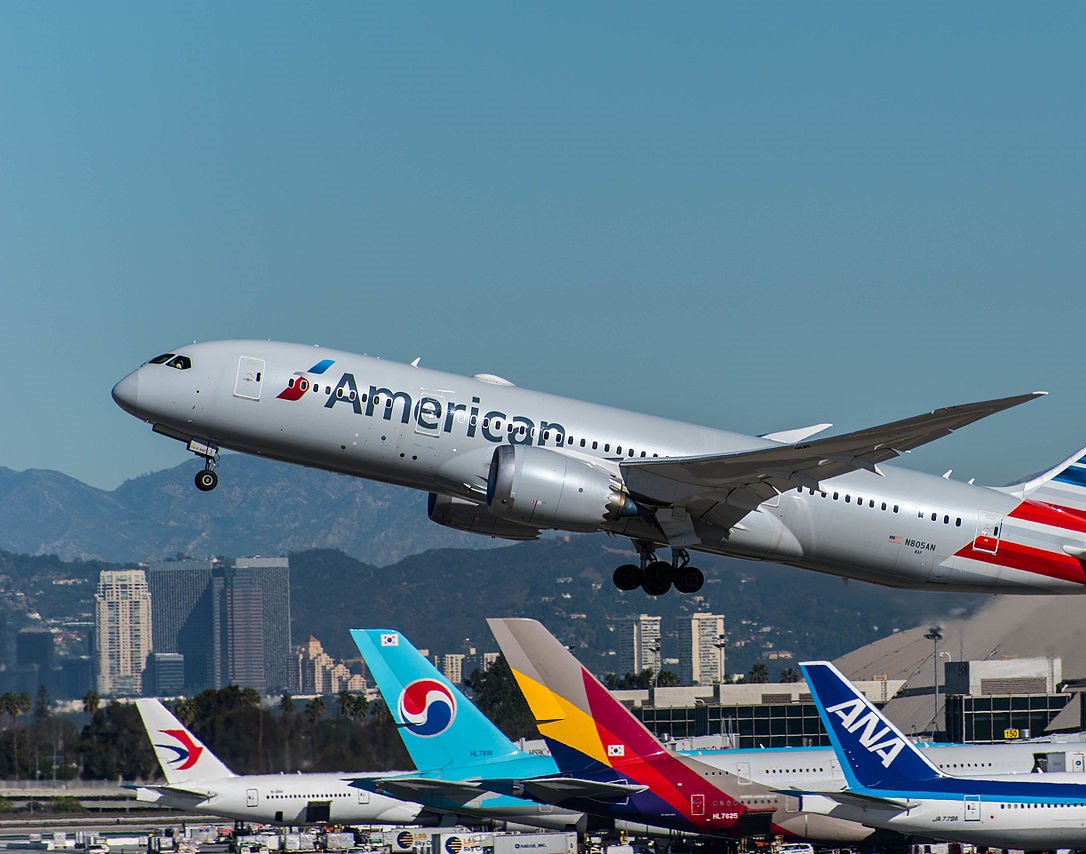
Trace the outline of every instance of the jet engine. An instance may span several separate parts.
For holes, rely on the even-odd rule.
[[[530,527],[496,517],[484,505],[464,499],[438,493],[430,493],[428,499],[428,515],[431,520],[447,527],[505,539],[522,540],[538,539],[539,529]]]
[[[580,531],[595,531],[602,523],[637,514],[642,511],[624,490],[620,479],[602,467],[549,449],[524,445],[502,445],[496,449],[492,458],[487,485],[487,503],[494,516],[533,527]]]

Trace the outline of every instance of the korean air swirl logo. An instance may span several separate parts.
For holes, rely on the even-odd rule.
[[[437,680],[425,678],[414,681],[406,686],[399,697],[398,706],[399,715],[404,727],[416,736],[429,737],[439,735],[450,727],[456,715],[456,703],[454,697],[448,688]]]

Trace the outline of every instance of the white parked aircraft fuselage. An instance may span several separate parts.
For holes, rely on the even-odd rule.
[[[192,793],[155,787],[137,788],[137,800],[239,820],[292,825],[312,824],[321,821],[333,824],[383,824],[398,825],[418,823],[435,824],[435,815],[426,815],[423,806],[358,789],[348,785],[351,774],[300,774],[248,775],[198,781],[191,784]]]
[[[492,378],[470,378],[312,346],[262,341],[223,341],[189,345],[173,352],[186,360],[180,367],[148,362],[117,384],[113,396],[124,409],[210,456],[221,447],[423,490],[470,509],[467,518],[434,517],[463,529],[528,539],[540,529],[603,530],[645,542],[668,544],[668,537],[651,511],[588,515],[557,523],[533,524],[521,495],[520,516],[499,518],[488,510],[488,480],[496,448],[507,446],[546,449],[559,467],[540,476],[568,485],[563,502],[583,500],[560,467],[575,466],[579,475],[610,479],[613,489],[635,502],[644,500],[624,489],[620,465],[631,460],[715,455],[775,447],[774,441],[521,389]],[[1032,503],[1011,491],[955,482],[945,478],[880,464],[878,471],[860,470],[782,492],[728,526],[715,523],[711,514],[688,520],[696,539],[680,543],[696,550],[767,560],[898,587],[1024,593],[1084,592],[1086,581],[1081,555],[1086,554],[1086,522]]]

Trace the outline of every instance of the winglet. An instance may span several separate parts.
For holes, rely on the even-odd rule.
[[[850,788],[879,789],[906,789],[912,785],[944,776],[887,718],[828,661],[800,663],[815,703],[843,769]]]
[[[184,784],[235,776],[221,760],[195,736],[157,699],[144,698],[136,700],[136,705],[164,775],[169,785],[175,787]]]

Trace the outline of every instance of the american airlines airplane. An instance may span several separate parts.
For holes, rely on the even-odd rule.
[[[428,491],[430,519],[446,526],[514,540],[535,539],[541,530],[602,531],[632,539],[641,561],[617,567],[613,581],[620,590],[642,589],[650,595],[700,590],[704,574],[690,563],[689,549],[770,561],[897,587],[999,593],[1083,593],[1086,587],[1086,448],[1040,476],[1007,487],[985,487],[884,465],[887,460],[994,413],[1031,400],[1041,392],[956,406],[839,436],[812,439],[830,425],[748,436],[526,390],[490,373],[465,377],[314,346],[265,341],[227,340],[180,346],[149,361],[115,384],[113,400],[161,434],[182,441],[205,462],[195,481],[202,491],[216,487],[216,458],[221,447]],[[671,549],[670,562],[656,558],[659,547]]]

